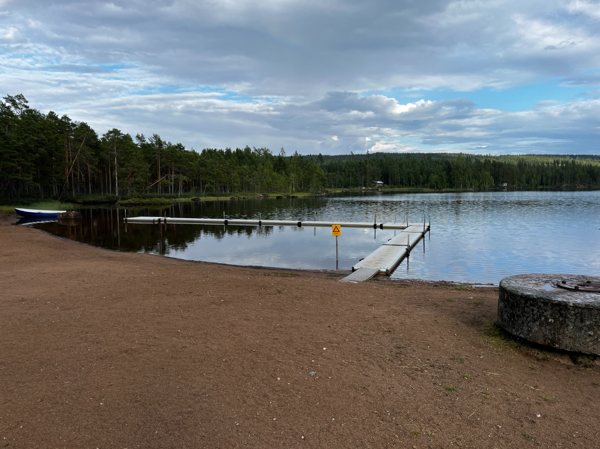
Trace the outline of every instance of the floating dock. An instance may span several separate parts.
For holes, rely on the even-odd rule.
[[[369,279],[378,274],[389,276],[410,253],[411,249],[415,247],[424,236],[430,229],[430,225],[425,223],[408,226],[398,235],[389,240],[365,258],[360,261],[352,267],[353,273],[341,280],[345,282],[361,282]]]
[[[159,223],[166,224],[183,224],[247,226],[282,226],[305,227],[330,227],[334,225],[340,225],[344,228],[366,228],[386,230],[403,230],[409,228],[409,223],[378,223],[375,221],[371,223],[367,222],[353,222],[308,221],[280,220],[242,219],[232,219],[190,218],[159,217],[133,217],[124,219],[125,223],[138,224],[155,224]]]
[[[157,217],[133,217],[124,219],[125,223],[138,224],[185,224],[235,226],[281,226],[304,227],[330,227],[334,225],[339,225],[343,228],[367,228],[385,230],[402,230],[400,234],[390,239],[380,247],[352,267],[352,274],[342,279],[343,282],[363,282],[379,274],[389,276],[408,255],[430,229],[430,225],[424,221],[420,224],[398,223],[370,222],[350,222],[310,221],[246,219],[233,219]]]

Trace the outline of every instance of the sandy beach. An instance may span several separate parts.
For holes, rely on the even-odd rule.
[[[444,282],[372,281],[361,284],[340,283],[337,274],[237,267],[176,260],[158,256],[113,252],[58,238],[35,229],[13,226],[14,215],[0,213],[0,448],[202,448],[267,447],[312,448],[448,448],[599,447],[600,369],[596,361],[576,365],[568,355],[516,343],[489,332],[496,315],[498,289],[459,286]]]

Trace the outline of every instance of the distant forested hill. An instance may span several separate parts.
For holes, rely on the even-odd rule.
[[[438,153],[403,153],[399,154],[382,153],[330,156],[307,156],[312,160],[317,161],[326,172],[329,187],[350,187],[368,185],[374,180],[380,180],[388,185],[405,187],[458,188],[488,189],[506,183],[510,189],[567,188],[600,188],[600,156],[574,155],[516,155],[494,156]]]
[[[389,186],[406,187],[493,189],[504,182],[512,189],[563,188],[600,188],[600,156],[566,155],[485,156],[481,155],[415,153],[409,154],[368,154],[335,156],[287,154],[283,148],[275,154],[264,148],[186,150],[182,144],[168,142],[155,133],[150,136],[125,134],[115,127],[99,135],[85,123],[51,112],[44,114],[30,107],[25,97],[7,95],[0,104],[0,199],[18,198],[22,195],[44,197],[93,195],[194,194],[233,192],[291,192],[302,191],[319,192],[327,188],[346,188],[370,186],[373,181],[382,181]]]

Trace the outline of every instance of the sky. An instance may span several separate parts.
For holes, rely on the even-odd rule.
[[[478,154],[600,154],[600,2],[584,0],[253,0],[113,0],[0,0],[0,96],[24,94],[31,106],[44,112],[52,111],[91,125],[100,135],[114,127],[131,134],[159,134],[163,139],[184,144],[187,148],[266,147],[275,153],[338,154],[374,152],[460,152]]]

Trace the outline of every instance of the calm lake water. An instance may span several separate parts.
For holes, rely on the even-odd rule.
[[[344,221],[377,221],[402,221],[404,216],[410,216],[410,222],[423,222],[424,214],[431,222],[432,232],[412,252],[408,263],[404,260],[392,277],[496,284],[506,276],[525,273],[559,273],[600,275],[600,191],[590,192],[504,192],[445,194],[399,194],[369,193],[328,198],[244,200],[212,203],[184,203],[163,209],[82,209],[84,220],[75,226],[67,226],[56,223],[34,225],[53,234],[106,248],[124,251],[159,254],[176,258],[232,264],[304,269],[336,270],[335,239],[328,228],[315,228],[209,226],[187,225],[135,225],[122,223],[124,216],[159,215],[186,217],[234,218],[278,219]],[[339,240],[339,270],[347,270],[394,235],[394,231],[343,228]]]

